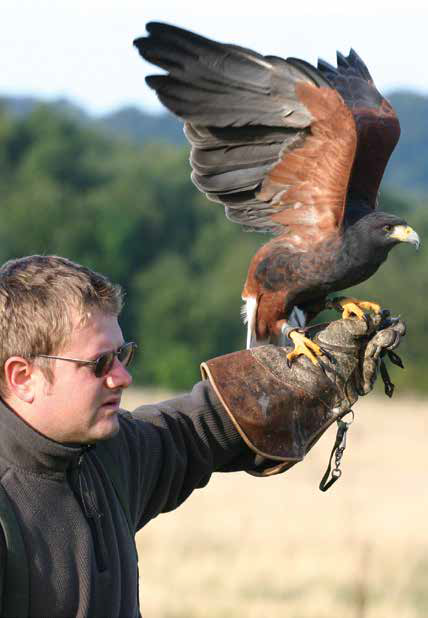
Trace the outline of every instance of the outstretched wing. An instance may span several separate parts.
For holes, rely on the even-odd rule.
[[[399,121],[390,103],[379,93],[365,64],[352,48],[347,58],[337,52],[337,69],[322,60],[318,60],[318,69],[341,95],[348,106],[352,111],[356,123],[358,138],[357,150],[349,187],[349,193],[351,197],[361,198],[368,201],[372,208],[376,207],[379,187],[388,161],[399,139],[400,133],[400,126]]]
[[[247,228],[279,234],[289,232],[296,244],[320,240],[339,228],[343,218],[348,185],[356,150],[357,136],[353,114],[341,96],[315,68],[295,61],[261,55],[241,47],[218,43],[166,24],[151,23],[146,26],[150,36],[134,41],[143,58],[168,71],[163,75],[149,76],[146,80],[166,106],[185,121],[185,133],[192,146],[191,160],[193,181],[208,197],[225,205],[227,217]]]

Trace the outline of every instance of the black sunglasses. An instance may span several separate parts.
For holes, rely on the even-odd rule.
[[[36,356],[49,359],[61,360],[78,363],[82,365],[91,366],[96,377],[103,377],[111,370],[116,357],[124,367],[128,367],[134,356],[137,344],[133,342],[128,342],[119,347],[116,351],[111,351],[103,353],[96,359],[92,361],[41,354]]]

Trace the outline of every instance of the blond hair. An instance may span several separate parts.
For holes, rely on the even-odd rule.
[[[29,360],[35,358],[40,354],[55,354],[69,340],[74,325],[73,318],[77,310],[83,324],[92,310],[97,310],[102,313],[118,316],[123,306],[123,294],[119,285],[113,284],[104,276],[87,268],[62,257],[34,255],[8,261],[0,269],[0,395],[7,391],[4,373],[4,363],[12,356],[20,356]]]

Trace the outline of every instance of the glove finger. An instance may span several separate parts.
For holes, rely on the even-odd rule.
[[[388,350],[393,350],[397,348],[400,345],[401,341],[401,335],[399,332],[395,331],[395,338],[391,345],[389,347],[388,345]]]
[[[391,327],[382,331],[378,332],[372,340],[375,344],[383,348],[388,348],[395,342],[397,333]]]

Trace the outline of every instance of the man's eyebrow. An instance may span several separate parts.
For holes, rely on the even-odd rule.
[[[99,358],[102,355],[113,351],[117,352],[125,343],[124,339],[120,344],[115,347],[110,347],[99,352],[95,354],[91,355],[93,357],[89,360],[95,360]]]

